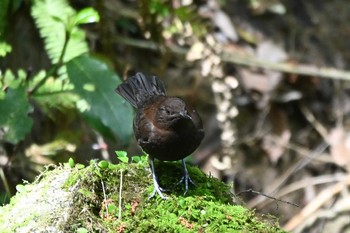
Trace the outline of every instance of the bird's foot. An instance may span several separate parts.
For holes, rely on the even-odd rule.
[[[157,192],[159,196],[164,200],[168,199],[169,198],[162,193],[162,192],[166,192],[167,190],[160,187],[157,181],[155,179],[154,182],[154,190],[150,196],[149,196],[148,200],[149,200],[154,197]]]
[[[156,173],[155,175],[154,159],[152,156],[150,159],[151,170],[152,172],[152,177],[154,185],[154,190],[148,199],[149,200],[154,197],[156,193],[163,199],[168,199],[168,197],[164,196],[162,192],[168,191],[160,187],[158,183]]]
[[[184,182],[185,184],[185,188],[184,197],[187,194],[188,190],[188,184],[191,183],[192,185],[196,185],[195,184],[192,180],[188,174],[185,174],[176,185],[176,186]]]

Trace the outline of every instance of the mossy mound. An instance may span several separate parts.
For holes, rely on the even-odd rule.
[[[26,185],[23,191],[12,198],[10,204],[0,208],[0,232],[125,232],[280,232],[284,232],[272,218],[264,219],[256,217],[254,212],[234,203],[233,196],[229,191],[229,187],[216,179],[206,175],[197,168],[189,166],[188,169],[195,186],[191,185],[187,194],[183,197],[184,189],[183,185],[175,185],[182,174],[182,165],[178,163],[157,163],[156,168],[162,187],[170,189],[166,194],[170,198],[164,201],[158,197],[148,200],[149,196],[153,190],[151,175],[146,161],[142,160],[138,163],[121,163],[117,165],[105,162],[99,163],[92,161],[88,167],[76,166],[72,169],[67,164],[45,172],[32,185]]]

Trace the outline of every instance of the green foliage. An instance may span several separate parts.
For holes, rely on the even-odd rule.
[[[161,0],[149,0],[148,3],[149,10],[151,14],[153,14],[160,15],[164,17],[169,15],[170,11],[169,4],[165,2],[167,1]]]
[[[51,114],[52,109],[58,109],[64,111],[68,109],[77,109],[91,126],[104,135],[112,139],[117,139],[120,144],[127,144],[131,135],[131,107],[124,102],[113,90],[122,81],[103,63],[87,56],[79,56],[88,52],[84,31],[78,28],[80,24],[99,22],[99,15],[93,8],[89,7],[77,12],[71,7],[66,0],[33,0],[31,12],[40,34],[44,41],[46,51],[53,65],[49,70],[43,70],[30,77],[25,72],[20,70],[17,76],[8,71],[1,77],[0,86],[0,111],[4,113],[0,117],[0,127],[5,128],[5,140],[13,143],[17,143],[24,138],[31,129],[33,123],[28,114],[33,110],[29,100],[34,100],[43,112],[54,118]],[[0,42],[0,55],[9,52],[9,46]],[[0,8],[0,17],[4,18],[4,12],[8,11]],[[4,7],[6,2],[1,2]]]
[[[87,8],[82,9],[84,10],[79,11],[75,18],[75,20],[74,24],[77,25],[91,23],[98,22],[100,18],[98,14],[93,8],[89,7]]]
[[[79,233],[88,233],[89,231],[85,228],[78,228],[76,232]]]
[[[108,168],[109,164],[106,160],[101,160],[98,164],[99,167],[103,169],[104,169]]]
[[[65,80],[60,79],[53,76],[47,77],[48,73],[45,71],[40,71],[30,80],[28,89],[30,90],[34,88],[38,85],[40,85],[34,93],[31,93],[31,97],[38,103],[42,111],[53,118],[55,117],[50,114],[53,108],[63,111],[67,109],[74,109],[76,106],[76,102],[80,99],[73,91],[73,85]]]
[[[131,136],[132,110],[130,106],[123,101],[121,97],[114,92],[114,88],[121,82],[118,76],[111,71],[105,64],[95,59],[85,56],[80,56],[67,63],[67,69],[69,78],[74,85],[74,90],[84,101],[84,108],[77,107],[90,124],[105,136],[113,137],[117,138],[120,143],[125,144],[128,142]]]
[[[73,158],[69,158],[69,159],[68,163],[70,168],[73,168],[75,166],[75,162]]]
[[[142,155],[144,156],[132,156],[131,158],[134,163],[138,163],[140,164],[144,163],[148,161],[148,156]]]
[[[66,62],[84,53],[88,53],[88,48],[85,39],[85,34],[81,29],[77,28],[75,23],[78,22],[81,16],[78,18],[76,13],[73,8],[69,6],[67,0],[57,0],[53,1],[49,0],[34,0],[31,13],[39,30],[41,37],[44,38],[45,48],[53,64],[58,63],[63,53],[62,61]],[[66,51],[63,51],[67,41]]]
[[[119,161],[126,164],[129,163],[129,158],[126,151],[115,151],[116,154]],[[138,164],[144,164],[148,162],[148,155],[143,155],[139,156],[132,156],[131,159],[132,162]]]
[[[118,159],[123,163],[128,163],[129,161],[129,159],[127,155],[127,152],[123,151],[115,151],[116,154]]]
[[[1,42],[1,38],[0,40],[0,57],[4,57],[4,56],[12,51],[12,47],[7,43],[5,42]]]
[[[4,57],[4,56],[12,51],[12,47],[7,43],[4,41],[6,24],[7,20],[6,19],[9,11],[10,5],[10,1],[8,0],[1,0],[0,3],[0,57]]]
[[[115,204],[109,204],[108,207],[108,211],[111,215],[112,214],[116,215],[117,213],[118,208],[117,207]]]
[[[5,133],[4,139],[14,144],[18,143],[21,140],[25,137],[27,133],[31,130],[33,123],[32,119],[27,115],[32,112],[33,108],[30,104],[28,99],[24,85],[21,85],[16,88],[9,87],[6,93],[0,101],[0,127],[4,129]]]

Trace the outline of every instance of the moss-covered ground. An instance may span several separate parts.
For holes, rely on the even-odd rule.
[[[271,217],[257,217],[255,213],[234,202],[235,197],[229,192],[230,187],[216,179],[206,175],[197,168],[188,166],[189,174],[196,185],[190,185],[188,193],[184,196],[184,185],[175,185],[182,175],[182,167],[181,163],[156,162],[156,169],[161,186],[169,190],[166,194],[169,198],[164,200],[157,196],[149,200],[147,199],[154,189],[149,167],[146,159],[139,159],[137,163],[125,163],[114,164],[106,162],[91,161],[89,166],[84,167],[71,164],[61,167],[60,170],[65,171],[69,170],[69,175],[61,188],[66,191],[75,190],[71,197],[72,208],[61,230],[67,232],[193,232],[284,232],[278,225],[276,220]],[[0,220],[6,214],[3,210],[0,214]],[[11,205],[15,206],[15,200]]]

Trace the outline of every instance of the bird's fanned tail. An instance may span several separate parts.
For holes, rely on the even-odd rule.
[[[143,103],[148,100],[150,96],[159,95],[166,96],[166,93],[163,82],[155,76],[148,78],[142,73],[138,72],[133,76],[129,77],[126,81],[117,87],[115,91],[123,97],[132,105],[137,108]]]

